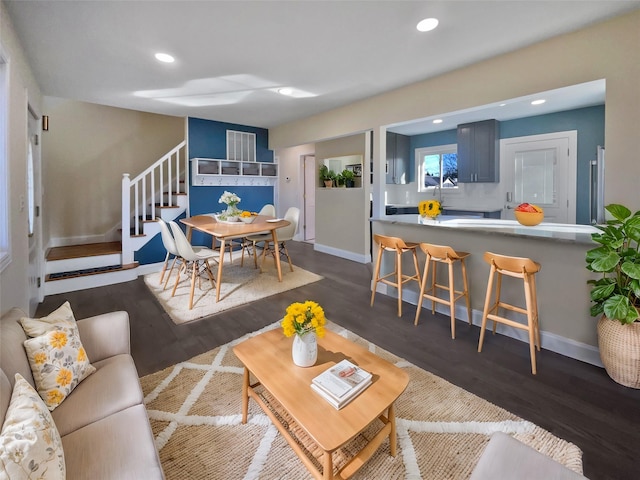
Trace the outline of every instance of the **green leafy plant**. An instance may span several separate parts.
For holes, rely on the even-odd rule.
[[[332,171],[325,165],[321,165],[319,171],[319,176],[321,181],[329,180],[333,180]]]
[[[594,303],[591,308],[591,315],[595,316],[603,314],[610,319],[619,321],[623,324],[632,323],[639,319],[638,307],[640,307],[640,210],[632,215],[631,211],[625,206],[617,204],[612,204],[605,207],[608,212],[613,216],[613,220],[608,220],[605,225],[597,225],[601,232],[592,234],[592,239],[601,245],[586,252],[587,270],[604,274],[601,279],[587,281],[593,286],[590,295]]]

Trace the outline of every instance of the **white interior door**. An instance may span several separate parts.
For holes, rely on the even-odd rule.
[[[315,156],[311,155],[305,155],[303,159],[304,173],[304,212],[303,237],[304,241],[312,242],[315,238],[315,192],[317,179],[316,170]]]
[[[41,199],[41,164],[40,145],[41,141],[40,118],[29,108],[28,123],[29,143],[27,147],[27,189],[26,210],[28,217],[28,247],[29,251],[28,284],[29,315],[34,315],[38,305],[44,298],[42,283],[44,259],[43,257],[41,219],[40,211]]]
[[[545,215],[544,221],[552,223],[575,223],[576,219],[577,135],[575,131],[507,139],[501,140],[501,170],[506,188],[506,202],[502,218],[514,220],[513,208],[522,203],[533,203],[543,208]]]

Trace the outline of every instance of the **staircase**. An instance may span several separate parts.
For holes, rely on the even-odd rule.
[[[51,248],[46,254],[45,281],[45,295],[55,294],[129,281],[146,272],[140,272],[134,254],[159,233],[159,227],[155,219],[159,217],[166,221],[172,220],[188,210],[187,161],[186,142],[183,141],[135,178],[130,179],[128,173],[123,174],[122,183],[122,215],[120,224],[104,237],[119,236],[121,240]]]

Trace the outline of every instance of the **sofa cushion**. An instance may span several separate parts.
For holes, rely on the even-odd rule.
[[[8,379],[11,385],[13,385],[15,373],[20,373],[22,377],[35,387],[30,366],[23,344],[23,342],[28,338],[18,320],[26,314],[20,309],[15,308],[3,315],[0,321],[0,364]]]
[[[82,345],[77,326],[73,323],[62,324],[57,324],[55,328],[40,336],[25,340],[24,345],[38,392],[50,410],[54,410],[75,389],[77,385],[96,370],[91,364]]]
[[[46,316],[39,318],[21,317],[19,321],[28,337],[37,337],[43,335],[53,329],[56,329],[61,326],[75,325],[76,321],[69,302],[66,302],[53,312]]]
[[[78,429],[107,416],[143,402],[143,396],[134,362],[130,355],[118,355],[93,364],[96,368],[96,372],[84,380],[63,403],[51,413],[62,436],[66,435]]]
[[[66,479],[65,461],[61,439],[50,413],[36,391],[20,374],[15,374],[13,391],[0,436],[0,468],[5,475],[12,480],[34,478],[45,480]]]
[[[164,479],[164,477],[144,405],[137,405],[107,417],[62,437],[65,453],[68,478],[76,480],[142,480]]]

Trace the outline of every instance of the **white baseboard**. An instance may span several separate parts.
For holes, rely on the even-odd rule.
[[[371,262],[371,256],[368,254],[363,255],[348,251],[339,249],[316,243],[314,243],[314,250],[343,258],[360,263],[366,264]]]
[[[541,349],[548,350],[560,354],[564,356],[588,363],[599,367],[603,367],[598,348],[594,346],[563,337],[553,333],[542,330],[540,332]],[[499,324],[497,327],[496,333],[513,338],[528,344],[528,338],[527,333],[523,330],[512,328]],[[457,320],[468,323],[467,309],[464,305],[456,304],[455,315]],[[418,302],[418,292],[407,290],[403,292],[403,300],[416,306]],[[472,323],[480,328],[482,321],[482,312],[478,310],[472,310]],[[378,284],[376,292],[396,298],[395,292],[391,295],[387,292],[392,289],[384,284]],[[444,315],[449,316],[449,310],[448,306],[440,304],[436,304],[436,311]],[[423,304],[423,309],[431,311],[431,302],[427,300]]]

